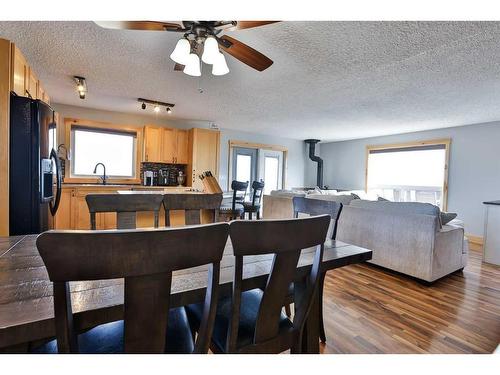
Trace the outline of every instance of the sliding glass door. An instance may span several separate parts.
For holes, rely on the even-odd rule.
[[[257,161],[258,151],[257,149],[238,147],[233,147],[232,168],[232,175],[235,180],[244,182],[247,181],[249,182],[248,190],[246,191],[250,192],[252,182],[256,180],[257,176]]]
[[[239,181],[249,181],[249,187],[248,192],[250,192],[252,181],[261,180],[265,182],[264,194],[268,194],[273,190],[283,189],[283,152],[265,149],[238,147],[233,147],[232,164],[232,178]]]
[[[265,181],[264,194],[269,194],[273,190],[277,190],[282,189],[283,185],[283,152],[263,149],[259,149],[259,179]]]

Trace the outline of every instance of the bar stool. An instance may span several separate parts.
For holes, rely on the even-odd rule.
[[[238,218],[243,219],[244,217],[244,212],[243,203],[245,199],[247,190],[249,183],[248,181],[244,182],[233,180],[231,184],[231,188],[233,192],[233,195],[231,205],[222,205],[220,208],[219,215],[228,219],[233,220]]]
[[[252,197],[252,201],[242,203],[244,211],[244,214],[248,212],[248,217],[251,221],[253,218],[253,213],[256,213],[257,220],[261,219],[260,218],[260,213],[261,203],[264,187],[264,183],[261,179],[261,181],[254,181],[252,184],[252,191],[253,189]]]

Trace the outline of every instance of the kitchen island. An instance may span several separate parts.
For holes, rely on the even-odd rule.
[[[200,194],[200,191],[193,191],[191,187],[168,186],[117,185],[87,184],[63,184],[61,198],[60,206],[55,217],[54,224],[54,229],[90,229],[90,215],[85,198],[89,194],[142,194],[146,193],[163,194]],[[116,229],[116,213],[98,213],[96,216],[96,223],[97,229]],[[154,222],[153,213],[149,212],[137,212],[137,228],[152,227]],[[171,226],[177,226],[184,225],[184,211],[171,211]],[[160,213],[160,226],[165,226],[165,212],[162,206]],[[204,222],[205,215],[202,215],[202,222]]]

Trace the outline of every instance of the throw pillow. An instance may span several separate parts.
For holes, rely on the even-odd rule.
[[[380,195],[377,199],[377,201],[389,201],[389,200],[383,197],[380,197]]]
[[[351,196],[355,199],[360,199],[360,196],[354,193],[351,193]]]
[[[444,212],[440,212],[441,225],[445,225],[457,217],[457,213]]]

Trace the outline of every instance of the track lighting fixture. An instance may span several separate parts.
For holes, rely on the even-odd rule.
[[[166,110],[167,114],[171,114],[173,112],[172,109],[175,105],[175,104],[146,99],[142,98],[137,98],[138,102],[142,103],[141,105],[141,109],[144,110],[146,109],[148,105],[154,109],[152,110],[156,113],[160,113],[161,109],[161,107],[166,107]]]
[[[85,99],[87,91],[87,87],[85,77],[75,76],[73,78],[76,84],[76,89],[79,95],[80,99]]]

